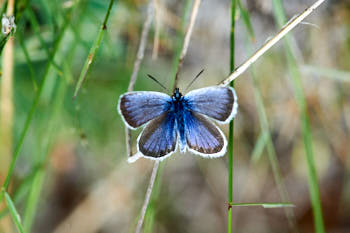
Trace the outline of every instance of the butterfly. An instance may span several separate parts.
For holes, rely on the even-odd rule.
[[[135,158],[143,157],[156,160],[162,160],[174,153],[179,146],[182,153],[189,151],[202,157],[213,158],[222,156],[226,153],[227,141],[223,133],[210,119],[214,120],[221,124],[228,124],[236,115],[238,106],[237,101],[237,96],[233,87],[215,86],[192,90],[183,96],[177,87],[172,96],[160,92],[148,91],[140,91],[128,92],[120,96],[118,106],[118,110],[126,126],[131,129],[135,129],[142,126],[146,126],[137,138],[137,151]]]

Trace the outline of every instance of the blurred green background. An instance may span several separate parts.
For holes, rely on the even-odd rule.
[[[118,97],[127,90],[141,36],[142,27],[146,17],[148,0],[114,0],[102,40],[77,97],[73,98],[78,79],[97,39],[110,2],[106,0],[61,1],[57,0],[15,0],[14,11],[17,29],[11,36],[1,35],[1,101],[6,105],[1,109],[0,180],[2,185],[8,173],[10,164],[17,149],[19,153],[7,191],[22,221],[23,232],[87,233],[134,232],[154,161],[139,159],[136,163],[128,164],[125,146],[124,124],[117,112]],[[302,121],[299,113],[292,76],[297,72],[301,78],[310,120],[314,155],[321,195],[324,223],[327,232],[342,233],[350,232],[350,91],[350,2],[345,0],[327,1],[291,32],[287,43],[295,59],[291,64],[288,51],[282,41],[266,53],[252,68],[237,79],[235,86],[240,108],[235,120],[234,195],[234,202],[284,202],[281,192],[296,207],[286,210],[282,208],[265,209],[261,207],[233,207],[232,216],[233,232],[315,232],[308,186],[308,173],[301,127]],[[204,159],[194,155],[176,153],[163,162],[146,217],[144,232],[225,232],[227,227],[227,156],[217,159]],[[183,90],[201,69],[206,70],[190,89],[215,85],[229,75],[230,49],[231,1],[201,1],[188,52],[179,76],[179,88]],[[191,0],[171,1],[157,0],[155,15],[147,40],[145,54],[134,90],[164,91],[159,85],[146,77],[149,73],[170,89],[174,79],[177,62],[192,5]],[[236,14],[235,55],[236,65],[241,64],[257,49],[280,30],[278,18],[282,11],[275,5],[281,1],[242,0]],[[0,232],[8,233],[17,232],[12,210],[4,200],[0,208]],[[311,0],[286,1],[281,0],[287,19],[301,12],[315,1]],[[11,93],[6,94],[5,74],[13,66]],[[132,134],[134,152],[136,148],[138,131]],[[1,1],[2,13],[6,12],[7,1]],[[28,130],[20,147],[21,137],[27,125]],[[13,43],[12,51],[5,49],[11,39]],[[228,125],[220,126],[228,136]],[[12,112],[8,113],[6,106],[14,106]],[[27,123],[32,111],[32,122]],[[271,145],[267,135],[271,135]],[[273,161],[273,153],[278,160]]]

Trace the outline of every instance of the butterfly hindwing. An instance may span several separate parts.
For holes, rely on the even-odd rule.
[[[138,139],[138,151],[145,157],[156,159],[162,159],[171,154],[176,150],[177,140],[177,132],[174,114],[168,113],[163,113],[162,115],[153,120],[148,123],[140,135]]]
[[[203,88],[191,91],[184,97],[188,104],[191,110],[205,115],[216,120],[220,123],[228,123],[236,115],[238,106],[237,101],[237,97],[235,92],[233,88],[230,87],[214,86],[212,87]]]
[[[133,129],[141,126],[151,120],[159,116],[165,112],[169,106],[169,102],[171,101],[171,97],[166,94],[158,92],[144,91],[139,91],[135,92],[129,92],[121,96],[119,102],[118,109],[128,127]]]
[[[219,157],[225,155],[226,151],[227,142],[223,134],[220,129],[211,122],[204,116],[198,113],[192,111],[188,111],[184,114],[185,124],[185,138],[187,145],[188,149],[192,152],[200,155],[204,157]]]

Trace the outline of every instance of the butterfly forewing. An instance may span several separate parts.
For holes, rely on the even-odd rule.
[[[177,138],[177,134],[174,115],[170,113],[165,113],[148,123],[143,131],[139,137],[138,142],[138,148],[139,152],[141,152],[143,156],[153,158],[159,158],[167,156],[174,152],[176,148]]]
[[[185,99],[188,103],[191,110],[205,115],[214,119],[222,123],[228,123],[235,115],[237,111],[237,98],[234,89],[230,87],[224,87],[217,86],[211,87],[203,88],[191,91],[185,95]]]
[[[140,91],[138,92],[129,92],[120,97],[119,105],[118,107],[121,114],[123,118],[127,125],[131,128],[136,128],[141,126],[151,120],[159,116],[165,112],[169,106],[169,102],[171,101],[171,97],[166,94],[158,92],[144,91]]]
[[[200,114],[190,111],[184,114],[185,122],[185,136],[188,149],[192,152],[200,155],[206,157],[216,157],[223,156],[226,151],[226,141],[222,132],[211,122],[204,116]]]

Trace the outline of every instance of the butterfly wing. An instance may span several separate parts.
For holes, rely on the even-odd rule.
[[[188,104],[190,110],[203,114],[216,120],[220,123],[226,123],[230,122],[237,112],[237,107],[238,107],[236,94],[233,88],[230,87],[216,86],[211,87],[203,88],[191,91],[184,96],[185,100]]]
[[[124,121],[128,127],[134,129],[141,126],[151,120],[159,116],[168,110],[171,99],[171,97],[166,94],[158,92],[146,91],[138,91],[136,92],[129,92],[121,96],[119,100],[118,109]]]
[[[138,139],[137,147],[142,156],[152,159],[159,159],[161,160],[169,156],[176,150],[177,142],[177,132],[176,127],[175,118],[174,114],[170,113],[164,113],[155,119],[149,122],[139,136]]]
[[[185,136],[186,141],[188,149],[193,153],[198,154],[204,157],[218,157],[223,156],[226,152],[227,142],[224,135],[220,129],[211,122],[204,116],[198,113],[191,111],[186,111],[184,114]]]

